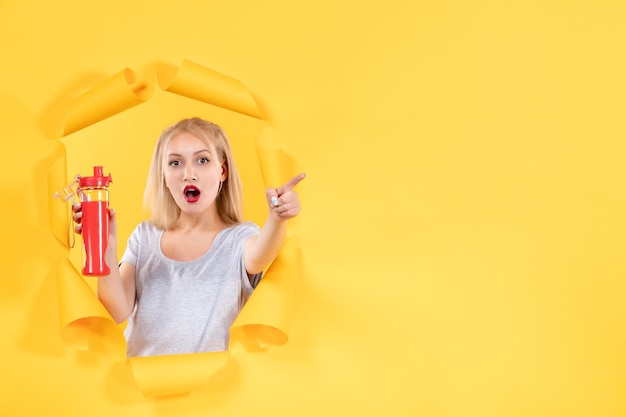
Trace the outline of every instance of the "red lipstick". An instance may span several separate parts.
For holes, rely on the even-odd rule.
[[[194,203],[198,201],[200,197],[200,190],[196,187],[192,185],[189,185],[184,188],[184,193],[186,201],[190,203]]]

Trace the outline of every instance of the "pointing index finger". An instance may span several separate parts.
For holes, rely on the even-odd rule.
[[[282,186],[277,190],[279,195],[281,195],[286,192],[292,189],[301,181],[305,178],[306,174],[302,173],[294,177],[285,184]]]

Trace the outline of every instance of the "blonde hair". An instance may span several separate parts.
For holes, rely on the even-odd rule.
[[[163,163],[163,155],[168,144],[172,138],[183,132],[187,132],[197,137],[208,145],[212,143],[216,150],[221,163],[226,163],[226,178],[223,182],[221,190],[216,199],[217,210],[221,220],[230,225],[241,223],[243,218],[243,194],[241,180],[237,170],[231,148],[226,134],[218,125],[199,118],[190,118],[181,120],[164,130],[159,137],[154,150],[147,180],[144,196],[144,207],[149,214],[151,223],[157,227],[165,230],[170,228],[174,225],[180,214],[180,209],[165,185]]]

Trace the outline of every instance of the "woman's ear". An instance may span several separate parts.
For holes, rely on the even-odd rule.
[[[225,159],[222,163],[222,170],[221,181],[225,181],[228,176],[228,168],[226,160]]]

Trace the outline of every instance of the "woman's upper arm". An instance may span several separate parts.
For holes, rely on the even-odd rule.
[[[244,262],[247,274],[253,275],[262,272],[266,265],[257,261],[257,259],[253,256],[254,252],[254,245],[258,238],[258,235],[253,235],[248,238],[245,243],[244,248]]]
[[[136,269],[135,265],[127,262],[122,262],[119,267],[121,281],[123,286],[126,297],[127,308],[129,308],[128,315],[132,313],[134,306],[136,298],[136,283],[135,279]]]

